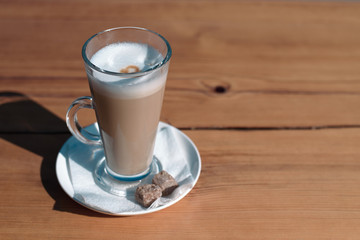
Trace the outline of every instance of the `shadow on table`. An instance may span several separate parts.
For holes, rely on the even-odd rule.
[[[3,139],[43,157],[41,168],[41,180],[44,187],[47,192],[55,201],[53,209],[59,211],[65,211],[84,215],[108,217],[105,215],[94,212],[78,204],[65,194],[58,182],[56,175],[55,166],[57,155],[61,147],[70,136],[69,132],[64,121],[40,105],[21,93],[11,92],[0,92],[0,135]]]

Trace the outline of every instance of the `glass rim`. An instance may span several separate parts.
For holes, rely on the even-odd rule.
[[[97,33],[90,37],[84,44],[82,48],[82,56],[85,63],[93,69],[99,72],[115,76],[128,77],[132,77],[141,76],[149,73],[164,66],[170,59],[172,55],[172,50],[170,45],[168,41],[163,36],[158,33],[148,29],[140,27],[124,26],[126,27],[120,27],[110,28]],[[145,31],[149,32],[156,35],[162,39],[165,43],[167,47],[167,51],[166,55],[162,61],[153,67],[143,71],[131,73],[124,73],[109,71],[101,68],[92,63],[88,57],[87,58],[86,51],[87,47],[91,40],[100,35],[111,31],[121,30],[122,29],[129,29]]]

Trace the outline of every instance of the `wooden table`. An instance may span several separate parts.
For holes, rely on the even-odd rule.
[[[360,229],[360,3],[333,1],[280,2],[220,0],[200,1],[143,0],[127,1],[105,0],[69,0],[49,1],[1,0],[0,8],[0,239],[258,239],[359,239]],[[129,25],[146,27],[163,34],[172,45],[173,53],[161,119],[180,129],[196,143],[202,158],[202,172],[197,185],[184,199],[172,206],[156,213],[131,217],[113,217],[94,212],[76,203],[61,189],[55,174],[55,162],[58,151],[70,135],[64,123],[67,107],[77,97],[90,94],[80,52],[83,42],[93,34],[107,28]],[[80,119],[84,125],[94,121],[93,111],[83,112]]]

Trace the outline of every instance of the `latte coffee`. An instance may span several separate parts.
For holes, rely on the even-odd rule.
[[[95,106],[95,110],[104,148],[108,171],[120,175],[129,176],[143,173],[148,169],[152,161],[155,140],[157,128],[160,116],[167,73],[167,66],[161,69],[154,70],[148,74],[142,74],[160,63],[163,59],[162,55],[156,50],[149,45],[129,42],[121,42],[111,44],[101,49],[94,54],[90,60],[94,65],[107,71],[119,73],[132,73],[124,78],[118,75],[110,75],[94,71],[88,74],[89,82]]]
[[[99,32],[88,39],[83,46],[82,54],[92,96],[85,96],[79,97],[72,102],[66,114],[66,123],[69,130],[77,140],[87,145],[98,146],[104,148],[104,156],[91,171],[97,184],[102,187],[105,191],[116,194],[125,194],[127,185],[123,181],[131,182],[141,180],[158,169],[159,161],[153,161],[153,152],[161,110],[166,80],[172,52],[170,45],[166,39],[159,34],[147,29],[136,27],[118,27]],[[85,108],[95,110],[100,135],[87,132],[79,123],[77,116],[78,111]]]

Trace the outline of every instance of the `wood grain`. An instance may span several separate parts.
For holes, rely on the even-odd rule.
[[[228,239],[317,239],[358,239],[360,219],[360,149],[360,112],[358,107],[360,100],[360,3],[349,1],[282,1],[186,0],[182,1],[162,0],[55,0],[0,0],[0,239]],[[75,98],[90,94],[81,56],[81,48],[86,39],[95,33],[108,28],[128,25],[145,27],[163,34],[170,42],[173,52],[161,119],[183,130],[198,146],[202,159],[202,172],[197,185],[186,197],[174,205],[156,213],[132,217],[112,217],[91,211],[79,205],[62,191],[55,174],[55,162],[58,151],[70,135],[64,121],[67,108]],[[82,111],[79,120],[85,125],[94,122],[94,112]]]
[[[124,25],[135,25],[148,27],[161,33],[170,41],[174,53],[169,74],[162,119],[180,128],[201,127],[287,127],[346,126],[358,125],[359,113],[357,105],[360,92],[360,53],[358,49],[360,20],[357,16],[360,12],[360,3],[322,2],[278,2],[274,3],[231,1],[192,2],[152,1],[108,1],[104,4],[99,4],[95,1],[55,1],[38,1],[32,2],[12,1],[4,3],[0,11],[0,27],[3,33],[0,37],[0,91],[16,91],[28,96],[62,119],[71,101],[76,97],[89,94],[80,51],[85,40],[94,33],[109,27]],[[228,90],[222,94],[217,94],[213,91],[218,85]]]
[[[194,130],[185,132],[197,145],[202,154],[203,166],[199,182],[188,196],[171,207],[152,214],[133,217],[110,217],[88,210],[69,198],[60,188],[56,179],[54,169],[55,156],[62,143],[69,135],[27,134],[14,137],[13,134],[2,134],[0,165],[1,192],[0,205],[0,234],[3,239],[15,239],[19,236],[29,239],[60,238],[88,239],[111,238],[119,236],[124,239],[136,238],[141,239],[167,238],[178,239],[337,239],[355,239],[360,232],[358,226],[360,215],[360,192],[358,185],[360,178],[358,172],[360,168],[358,144],[360,140],[360,130],[329,129],[313,131],[298,130],[268,131],[256,131]],[[7,160],[11,158],[11,165]]]

